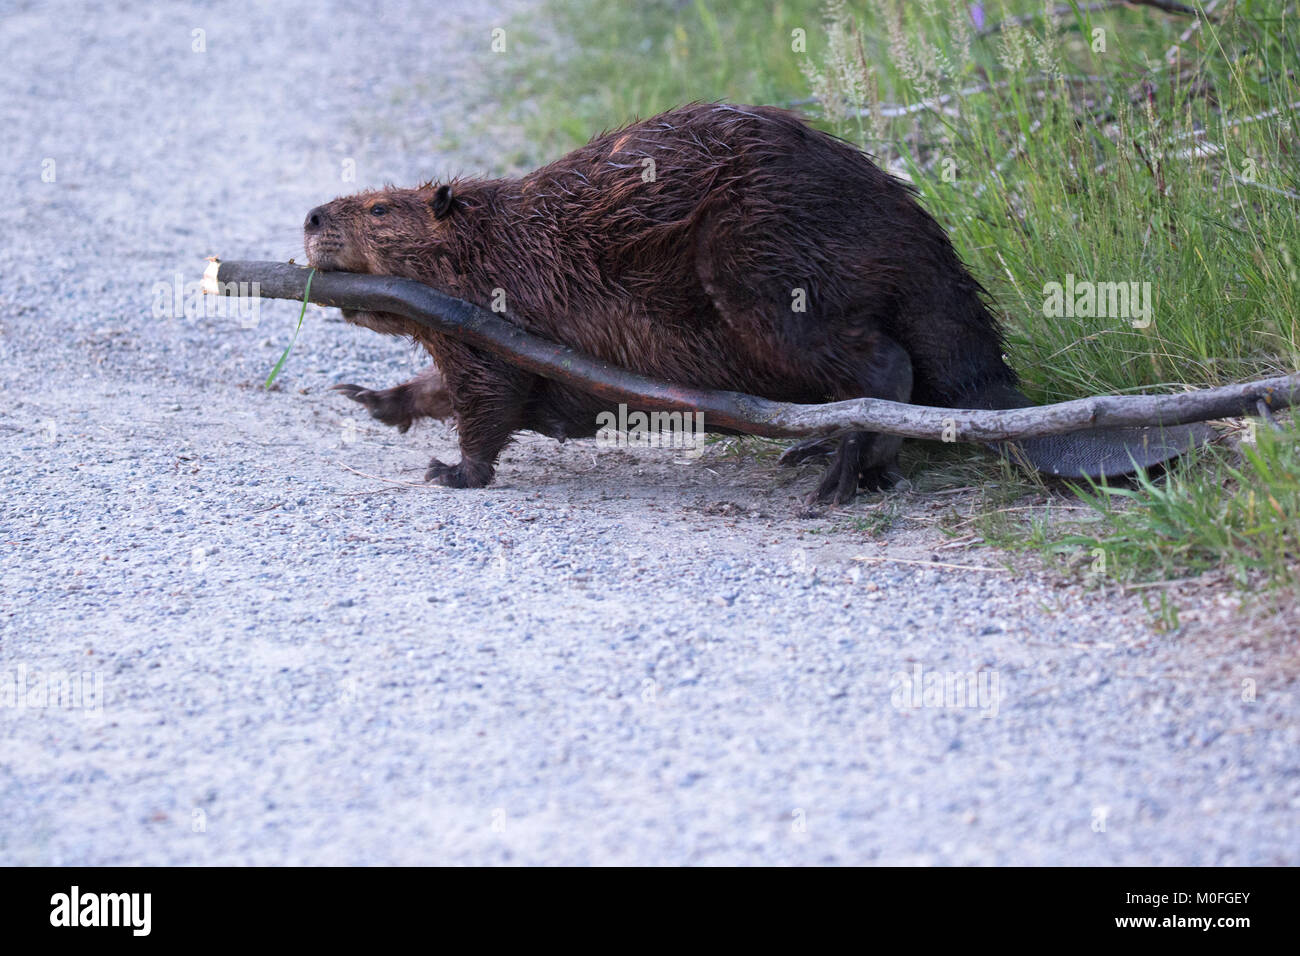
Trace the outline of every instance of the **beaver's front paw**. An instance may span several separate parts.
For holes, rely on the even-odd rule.
[[[397,428],[403,434],[410,428],[414,417],[401,386],[380,391],[372,390],[353,384],[336,384],[332,389],[367,407],[372,417],[383,423]]]
[[[451,488],[481,488],[489,484],[494,476],[494,469],[492,465],[463,459],[455,465],[447,465],[434,458],[425,475],[425,481]]]

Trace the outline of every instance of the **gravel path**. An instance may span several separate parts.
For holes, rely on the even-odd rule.
[[[0,21],[0,97],[7,190],[0,229],[0,863],[1012,863],[1247,864],[1300,862],[1300,757],[1293,634],[1242,629],[1228,599],[1203,601],[1200,625],[1173,636],[1152,631],[1138,598],[1082,591],[990,552],[944,548],[932,525],[953,499],[904,495],[898,530],[871,533],[886,503],[870,499],[815,519],[800,518],[797,500],[812,478],[718,447],[694,462],[527,436],[509,451],[493,488],[470,492],[417,487],[429,454],[450,454],[454,436],[440,424],[397,436],[327,389],[340,380],[387,386],[421,365],[408,348],[313,309],[277,390],[258,387],[290,335],[297,307],[267,302],[258,317],[169,314],[174,304],[154,287],[197,280],[205,257],[301,257],[299,223],[310,206],[359,186],[489,168],[501,161],[492,141],[437,149],[480,101],[490,28],[514,23],[498,2],[389,3],[380,17],[355,4],[290,0],[239,12],[227,5],[21,4]],[[975,705],[915,706],[899,674],[926,680],[974,676]],[[70,696],[51,702],[40,689],[63,675]],[[933,558],[979,571],[898,563]]]

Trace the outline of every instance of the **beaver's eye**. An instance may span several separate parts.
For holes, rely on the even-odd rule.
[[[370,211],[373,216],[383,216],[387,211],[387,207],[379,204],[371,207]]]

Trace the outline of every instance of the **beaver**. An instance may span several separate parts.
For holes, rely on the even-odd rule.
[[[809,126],[793,112],[766,106],[692,104],[609,132],[523,178],[467,179],[369,191],[339,198],[310,210],[303,227],[308,260],[314,268],[410,277],[497,312],[525,330],[656,379],[803,404],[865,397],[956,408],[1009,408],[1030,405],[1005,359],[1002,329],[942,227],[919,205],[913,188],[883,171],[854,145]],[[593,436],[609,403],[575,387],[540,377],[397,314],[345,311],[345,318],[384,333],[409,336],[425,346],[435,363],[413,381],[379,393],[350,384],[339,388],[403,431],[419,416],[454,418],[462,457],[457,464],[432,460],[425,480],[456,488],[483,487],[493,479],[498,455],[516,431],[531,430],[560,439]],[[1107,429],[1016,443],[1019,453],[1041,471],[1069,477],[1114,475],[1169,459],[1199,439],[1190,429]],[[885,489],[897,478],[898,437],[865,431],[795,445],[786,462],[826,453],[831,458],[813,499],[845,503],[861,490]]]

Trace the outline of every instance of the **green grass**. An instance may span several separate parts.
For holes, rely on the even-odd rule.
[[[1201,29],[1175,69],[1162,58],[1190,21],[1130,9],[1068,19],[1054,31],[1039,25],[983,42],[955,36],[944,4],[909,4],[900,24],[865,23],[858,32],[880,94],[900,106],[982,85],[1005,84],[991,91],[952,96],[946,113],[928,109],[899,121],[876,118],[833,118],[834,129],[871,147],[882,161],[908,172],[977,275],[989,286],[1011,333],[1012,358],[1038,399],[1047,401],[1100,392],[1118,393],[1185,384],[1208,385],[1297,367],[1300,351],[1299,219],[1297,201],[1272,189],[1300,192],[1295,129],[1282,129],[1282,117],[1245,124],[1243,119],[1300,101],[1300,88],[1282,65],[1295,62],[1297,30],[1236,18],[1229,24]],[[1150,283],[1152,316],[1145,329],[1122,317],[1068,318],[1045,315],[1045,286],[1071,276],[1096,282]],[[1223,151],[1207,159],[1179,158],[1176,152],[1209,143]],[[825,69],[818,84],[822,93],[854,94]],[[1105,30],[1107,53],[1095,53],[1087,41],[1094,29]],[[934,75],[925,63],[965,63],[950,74]],[[854,26],[842,24],[837,33],[852,42]],[[1251,50],[1231,60],[1224,50]]]
[[[586,142],[592,135],[691,101],[725,100],[774,103],[809,94],[802,70],[808,56],[791,51],[791,30],[813,31],[820,22],[817,4],[808,2],[737,0],[723,4],[668,0],[621,4],[554,0],[544,4],[533,27],[525,31],[499,85],[500,98],[513,109],[529,144],[523,165],[537,165]]]
[[[983,3],[985,33],[975,30],[966,0],[867,0],[858,4],[656,2],[616,6],[590,1],[548,3],[500,80],[500,95],[527,136],[523,166],[554,158],[600,131],[693,99],[802,105],[817,124],[864,146],[881,164],[910,179],[990,295],[1008,331],[1009,356],[1035,400],[1216,385],[1300,369],[1300,110],[1300,12],[1286,0],[1222,0],[1214,23],[1128,6],[1089,14],[1082,6],[1052,22],[1040,2]],[[984,522],[989,541],[1037,547],[1047,554],[1105,554],[1106,575],[1133,583],[1227,568],[1240,580],[1290,581],[1300,549],[1300,497],[1296,490],[1296,425],[1277,435],[1261,428],[1255,445],[1210,449],[1161,480],[1080,492],[1060,521],[1055,510],[1011,511],[1003,493],[988,502]],[[1127,316],[1069,317],[1048,314],[1046,290],[1070,277],[1096,282],[1149,283],[1151,315],[1147,324]],[[932,472],[974,485],[1003,481],[1003,466],[964,451],[940,456]],[[791,49],[795,30],[806,31],[806,53]],[[910,470],[918,489],[926,487],[924,465]],[[1013,481],[1011,491],[1022,495],[1033,487]],[[1015,17],[1007,29],[986,28]]]
[[[1088,563],[1090,573],[1103,573],[1110,579],[1130,583],[1227,570],[1243,588],[1263,581],[1275,585],[1294,584],[1296,557],[1300,552],[1300,425],[1294,421],[1280,430],[1257,426],[1251,441],[1242,442],[1238,448],[1211,447],[1191,456],[1162,481],[1139,475],[1129,487],[1078,489],[1079,498],[1094,512],[1093,527],[1077,527],[1067,532],[1044,523],[1033,527],[1028,540],[1044,552]]]

